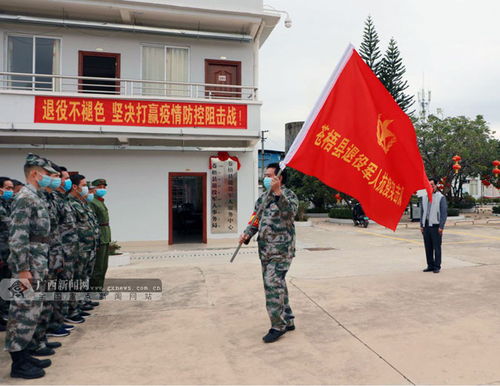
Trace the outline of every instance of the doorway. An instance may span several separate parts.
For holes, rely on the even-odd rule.
[[[169,244],[186,243],[207,243],[206,216],[206,173],[169,173]]]
[[[120,54],[112,53],[85,51],[79,51],[79,76],[110,78],[120,78]],[[80,80],[79,85],[80,92],[84,92],[111,94],[120,94],[119,82],[110,80]]]
[[[210,84],[231,85],[241,85],[241,61],[235,61],[219,60],[205,59],[205,82]],[[236,88],[227,87],[207,86],[206,89],[206,96],[212,97],[229,99],[241,97],[241,90]]]

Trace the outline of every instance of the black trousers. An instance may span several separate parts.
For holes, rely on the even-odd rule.
[[[433,269],[441,269],[441,250],[442,236],[439,232],[439,226],[425,226],[423,231],[423,235],[426,255],[427,263],[428,268]]]

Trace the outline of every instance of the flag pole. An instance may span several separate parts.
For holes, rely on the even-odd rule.
[[[264,205],[266,204],[271,192],[271,189],[269,189],[266,194],[265,197],[260,206],[255,217],[260,220],[260,216],[261,216],[264,209]],[[230,260],[230,263],[232,263],[236,257],[243,243],[239,243],[237,247]],[[280,168],[280,169],[276,177],[280,177],[282,173],[283,169]]]

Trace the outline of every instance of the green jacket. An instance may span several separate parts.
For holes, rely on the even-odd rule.
[[[98,222],[100,226],[100,244],[107,244],[111,242],[111,232],[109,224],[109,215],[108,210],[105,204],[103,199],[95,198],[90,202],[90,206],[94,212],[97,218]]]
[[[298,209],[298,199],[294,192],[282,185],[282,196],[275,196],[272,192],[269,196],[265,204],[261,217],[256,221],[252,219],[244,233],[251,237],[258,232],[258,241],[259,253],[261,260],[268,260],[272,258],[290,259],[295,256],[295,232],[294,219]],[[255,213],[257,213],[268,192],[264,192],[258,199],[255,205]]]
[[[71,206],[76,218],[76,225],[77,233],[79,240],[79,248],[80,252],[90,252],[95,248],[96,244],[94,228],[92,226],[91,221],[89,218],[88,210],[88,206],[82,201],[80,199],[70,195],[69,198],[69,203]]]
[[[47,203],[42,192],[37,190],[33,185],[26,184],[16,196],[12,204],[11,211],[11,221],[9,229],[9,241],[10,254],[7,260],[10,269],[15,274],[21,271],[29,270],[35,279],[42,279],[47,274],[48,266],[48,259],[50,228],[50,217]]]

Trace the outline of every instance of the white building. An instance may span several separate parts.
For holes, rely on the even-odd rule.
[[[257,144],[259,139],[261,103],[257,95],[259,50],[279,20],[279,13],[264,10],[262,0],[56,0],[0,0],[0,174],[23,180],[22,167],[27,152],[39,154],[86,176],[88,180],[107,178],[109,191],[106,202],[110,210],[113,239],[121,241],[150,240],[205,242],[210,238],[233,237],[244,228],[252,211],[257,192]],[[216,171],[209,166],[219,152],[227,152],[232,158],[216,165]],[[242,167],[235,173],[237,160]]]

